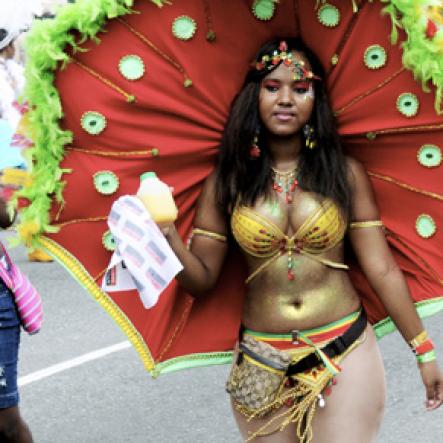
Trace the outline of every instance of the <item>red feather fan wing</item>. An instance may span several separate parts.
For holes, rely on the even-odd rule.
[[[108,21],[99,44],[89,40],[82,46],[89,51],[74,53],[72,62],[57,72],[56,83],[64,110],[63,127],[74,132],[73,143],[67,146],[61,166],[72,170],[61,178],[66,181],[63,206],[52,205],[52,224],[60,228],[59,232],[42,238],[41,244],[62,260],[127,333],[149,370],[156,371],[228,361],[239,326],[244,277],[242,260],[233,251],[217,288],[203,300],[195,301],[172,282],[154,308],[145,311],[135,291],[105,294],[98,288],[112,253],[103,247],[103,237],[108,230],[106,219],[113,201],[121,195],[136,193],[140,173],[150,170],[175,189],[174,193],[179,209],[178,230],[185,239],[190,232],[195,204],[203,182],[213,168],[224,124],[233,98],[239,89],[257,48],[272,37],[301,35],[319,56],[329,71],[328,80],[332,102],[347,151],[365,164],[370,172],[392,246],[417,302],[441,295],[442,253],[436,249],[442,234],[438,231],[429,239],[418,236],[415,226],[417,216],[428,213],[438,225],[442,221],[441,200],[424,192],[442,194],[442,182],[437,180],[438,169],[427,168],[417,163],[417,152],[424,143],[441,144],[441,121],[433,109],[433,94],[424,94],[409,72],[402,68],[400,48],[389,44],[390,19],[380,15],[381,5],[366,3],[358,14],[353,14],[351,2],[341,2],[339,23],[332,28],[321,24],[313,2],[280,1],[270,21],[258,21],[251,12],[249,2],[227,1],[184,1],[159,9],[148,2],[139,0],[133,7],[139,13]],[[373,321],[381,320],[386,314],[355,267],[351,273],[363,296]],[[177,39],[170,30],[174,20],[182,15],[192,17],[197,25],[196,33],[188,42]],[[407,118],[396,107],[397,96],[406,92],[415,94],[420,102],[418,115]],[[371,45],[380,45],[387,53],[387,62],[379,69],[369,69],[364,62],[365,51]],[[138,80],[129,80],[118,70],[123,58],[134,55],[138,68],[143,61],[144,73]],[[217,39],[209,42],[204,36],[213,28]]]

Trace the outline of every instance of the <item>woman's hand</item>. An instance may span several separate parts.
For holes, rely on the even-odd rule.
[[[433,362],[421,363],[419,365],[420,372],[421,374],[422,380],[425,386],[427,400],[426,398],[425,406],[428,411],[436,409],[443,404],[443,374],[437,365],[436,361],[431,361]]]
[[[175,227],[174,223],[164,223],[162,224],[158,224],[158,226],[161,231],[166,238],[174,231],[176,230]]]

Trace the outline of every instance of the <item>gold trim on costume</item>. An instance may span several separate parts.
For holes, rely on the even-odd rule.
[[[421,189],[399,181],[391,177],[368,171],[368,175],[375,178],[394,184],[402,188],[409,190],[409,191],[418,193],[437,200],[443,201],[443,195]],[[443,124],[442,127],[443,129]]]
[[[346,228],[346,224],[335,204],[330,200],[325,200],[317,209],[312,212],[292,236],[286,235],[279,226],[265,216],[247,206],[237,205],[234,210],[231,217],[231,227],[233,235],[242,250],[252,256],[265,259],[248,277],[245,282],[248,283],[281,256],[287,253],[288,263],[288,275],[292,274],[293,258],[294,254],[301,254],[327,266],[339,269],[349,269],[347,265],[330,260],[320,255],[336,246],[343,238]]]
[[[39,245],[56,258],[65,266],[74,277],[93,297],[105,310],[118,325],[126,335],[138,353],[145,367],[150,372],[154,371],[155,363],[149,349],[140,334],[129,319],[113,300],[99,287],[76,257],[71,254],[52,239],[42,236],[39,240]]]
[[[90,67],[86,65],[78,60],[72,57],[71,60],[73,63],[77,65],[92,76],[121,95],[123,95],[128,103],[134,103],[136,100],[135,96],[127,92],[107,78]]]
[[[201,236],[215,240],[223,242],[227,242],[227,236],[225,235],[206,230],[198,228],[194,228],[192,231],[192,236],[197,235]]]
[[[260,416],[263,412],[268,413],[275,410],[275,414],[256,430],[249,433],[246,442],[250,442],[258,437],[267,436],[283,429],[291,423],[295,423],[297,436],[300,442],[311,443],[313,439],[312,422],[323,391],[332,381],[334,377],[327,369],[320,366],[291,377],[295,382],[294,387],[290,387],[281,391],[274,401],[257,410],[252,410],[235,402],[236,409],[249,421]],[[333,361],[336,366],[351,352],[366,340],[366,331],[341,354],[333,357]],[[296,362],[312,352],[312,348],[304,349],[285,350],[292,356],[292,362]]]
[[[351,229],[356,228],[362,228],[379,227],[383,227],[384,225],[382,221],[380,220],[370,220],[366,221],[352,222],[350,223],[350,227]]]
[[[69,146],[64,149],[71,151],[77,152],[81,152],[86,154],[99,156],[110,157],[135,156],[151,156],[153,157],[158,156],[159,153],[157,148],[152,148],[147,150],[131,151],[110,151],[92,150],[73,146]]]
[[[93,222],[97,222],[106,221],[108,218],[108,216],[100,216],[98,217],[92,217],[81,219],[75,219],[60,223],[51,225],[53,227],[60,228],[60,229],[66,226],[73,224],[80,223]]]
[[[402,67],[391,75],[375,86],[369,89],[360,95],[354,98],[349,102],[345,105],[335,111],[334,113],[337,117],[339,115],[352,106],[373,93],[377,91],[389,83],[397,77],[402,73],[406,71],[406,68]]]

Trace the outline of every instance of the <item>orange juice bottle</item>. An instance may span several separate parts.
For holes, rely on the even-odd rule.
[[[169,186],[160,180],[158,178],[155,172],[145,172],[140,177],[140,186],[136,195],[142,202],[155,222],[159,224],[165,224],[174,222],[177,218],[178,210],[176,206]]]

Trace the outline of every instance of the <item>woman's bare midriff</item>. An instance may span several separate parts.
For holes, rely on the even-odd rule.
[[[359,297],[350,281],[347,270],[336,269],[322,264],[307,256],[294,254],[293,263],[294,280],[288,280],[288,254],[284,254],[262,270],[248,283],[242,318],[242,323],[246,328],[262,332],[277,333],[287,333],[294,329],[301,330],[318,327],[337,320],[357,310],[360,305]],[[290,237],[299,227],[320,206],[322,199],[314,193],[297,190],[294,196],[294,202],[289,206],[280,200],[276,203],[270,202],[264,198],[258,200],[254,208],[256,212],[271,221]],[[343,240],[322,255],[321,257],[337,263],[344,263],[344,253]],[[267,260],[245,254],[249,272],[253,272]],[[269,211],[271,206],[275,211]]]
[[[242,322],[246,328],[262,332],[277,333],[286,333],[295,329],[301,330],[313,328],[335,321],[355,311],[360,305],[360,300],[348,277],[346,270],[339,270],[328,267],[309,258],[300,256],[294,262],[294,271],[295,279],[291,281],[287,279],[287,256],[282,256],[253,279],[248,285],[243,311]]]

